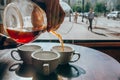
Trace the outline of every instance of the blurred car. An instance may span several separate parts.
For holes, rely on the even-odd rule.
[[[97,13],[95,11],[94,13],[94,17],[98,17]]]
[[[88,18],[88,16],[89,12],[84,12],[84,17],[87,18]],[[93,14],[94,12],[94,17],[98,17],[96,13],[94,11]],[[83,17],[83,14],[82,15]]]
[[[120,11],[113,11],[111,12],[107,15],[108,20],[109,19],[111,18],[114,19],[120,18]]]
[[[78,16],[82,16],[80,17],[84,16],[86,19],[88,16],[88,12],[84,12],[83,14],[82,12],[78,14],[81,14]]]
[[[88,17],[89,12],[85,12],[84,15],[85,18],[89,18]]]

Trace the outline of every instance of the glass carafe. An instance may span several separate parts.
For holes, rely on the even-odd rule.
[[[23,44],[30,42],[34,40],[42,33],[46,30],[47,24],[46,14],[45,13],[39,6],[32,2],[28,0],[15,0],[15,1],[10,3],[5,7],[4,14],[3,22],[6,33],[13,39],[17,42]]]

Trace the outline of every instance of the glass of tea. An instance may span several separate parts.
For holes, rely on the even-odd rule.
[[[3,22],[6,33],[13,39],[17,42],[21,44],[24,44],[30,42],[34,40],[42,33],[46,30],[47,24],[46,14],[45,13],[39,6],[32,2],[27,0],[17,0],[13,2],[8,4],[5,8],[4,11],[4,15]]]

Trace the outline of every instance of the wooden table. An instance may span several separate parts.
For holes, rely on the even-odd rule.
[[[0,80],[120,80],[120,65],[116,60],[109,56],[103,53],[93,49],[81,46],[79,46],[68,44],[64,44],[67,45],[68,45],[74,48],[76,52],[79,52],[81,56],[79,60],[78,61],[74,63],[70,63],[65,65],[59,65],[55,72],[51,73],[49,76],[45,76],[41,75],[40,74],[35,72],[33,68],[31,66],[22,64],[23,63],[13,60],[12,57],[10,55],[11,50],[15,50],[13,49],[0,50]],[[40,45],[43,49],[44,50],[50,50],[52,46],[57,45],[61,45],[58,43],[44,43],[38,42],[40,43],[33,43],[31,44]],[[21,63],[19,66],[15,66],[11,68],[12,65],[17,63]],[[16,70],[14,71],[10,71],[14,68],[16,68]]]

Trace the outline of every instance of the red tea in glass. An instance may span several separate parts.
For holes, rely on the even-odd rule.
[[[16,42],[24,44],[32,41],[38,37],[43,31],[42,30],[36,31],[29,30],[21,29],[16,29],[18,30],[7,28],[6,30],[10,37],[16,41]]]
[[[5,7],[4,11],[4,15],[3,22],[5,31],[6,31],[10,38],[14,39],[17,43],[24,44],[31,42],[34,40],[42,33],[46,30],[47,22],[46,13],[36,4],[28,0],[18,0],[20,1],[15,2],[17,1],[14,2],[14,1],[10,3]],[[22,8],[21,6],[22,4]]]

